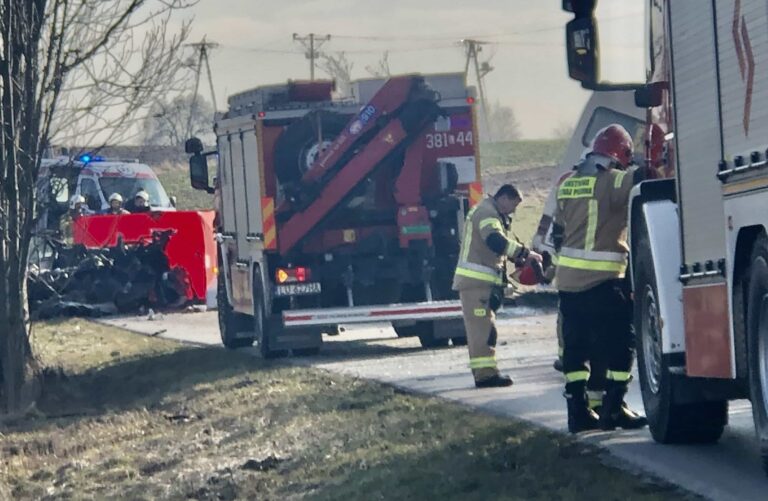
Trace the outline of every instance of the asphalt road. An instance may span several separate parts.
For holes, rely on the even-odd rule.
[[[511,388],[476,390],[467,367],[466,347],[422,351],[416,338],[397,339],[387,324],[351,329],[336,337],[327,337],[322,353],[318,357],[289,359],[293,362],[378,381],[411,391],[438,396],[482,409],[499,415],[512,416],[559,431],[566,431],[565,404],[562,395],[562,376],[554,371],[551,365],[557,350],[554,334],[555,316],[524,308],[508,308],[500,317],[498,357],[500,368],[514,377],[515,385]],[[705,497],[718,500],[768,500],[768,482],[762,473],[754,435],[749,401],[731,402],[730,424],[720,442],[710,446],[667,446],[654,443],[647,431],[583,434],[582,440],[605,447],[625,467],[651,473]],[[106,320],[111,324],[139,332],[199,344],[220,344],[215,311],[203,313],[173,314],[150,322],[144,317],[127,317]],[[628,397],[629,404],[638,410],[643,407],[635,383]]]

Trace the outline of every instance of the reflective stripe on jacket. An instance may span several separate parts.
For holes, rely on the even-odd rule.
[[[471,209],[467,216],[464,226],[464,233],[453,283],[453,290],[462,290],[478,287],[503,285],[504,261],[508,258],[517,258],[524,248],[511,233],[511,219],[498,211],[494,199],[489,197]],[[505,253],[500,255],[491,250],[485,242],[491,233],[499,233],[507,242]]]
[[[628,249],[626,239],[628,197],[633,185],[633,176],[631,172],[600,169],[593,175],[582,175],[578,173],[563,181],[558,188],[554,223],[563,229],[562,245],[557,256],[556,284],[560,291],[577,292],[589,289],[607,280],[623,278],[626,270]]]

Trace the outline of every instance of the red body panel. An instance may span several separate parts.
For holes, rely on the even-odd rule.
[[[422,206],[412,206],[408,207],[401,207],[398,212],[397,219],[399,231],[399,244],[401,248],[408,248],[412,241],[426,240],[429,246],[432,246],[432,236],[430,219],[426,208]]]
[[[293,81],[289,82],[288,87],[289,101],[306,102],[329,101],[331,100],[333,90],[335,90],[335,81],[325,80],[317,80],[313,81]]]
[[[442,158],[475,156],[475,142],[471,114],[462,112],[450,115],[441,121],[429,125],[415,140],[408,148],[403,168],[397,180],[395,190],[395,196],[399,205],[409,206],[422,204],[424,198],[432,198],[440,195],[439,190],[438,160]],[[438,123],[442,123],[442,127],[438,127]]]
[[[732,378],[732,370],[731,342],[729,326],[730,321],[727,283],[687,287],[683,288],[683,299],[686,347],[686,371],[688,376],[697,377],[724,378]]]
[[[186,292],[189,299],[205,300],[207,289],[215,284],[217,259],[215,242],[213,238],[214,211],[175,211],[122,215],[118,216],[106,215],[84,217],[77,220],[74,225],[74,242],[79,243],[91,248],[101,248],[116,245],[119,235],[126,242],[136,242],[150,240],[153,231],[172,229],[176,231],[165,250],[171,267],[180,267],[186,270],[190,280],[191,290]]]
[[[374,235],[381,236],[388,238],[395,238],[398,234],[398,228],[394,226],[367,226],[365,227],[352,227],[341,229],[331,229],[309,236],[303,244],[304,251],[310,253],[315,253],[333,251],[341,253],[350,252],[354,250],[356,244]]]

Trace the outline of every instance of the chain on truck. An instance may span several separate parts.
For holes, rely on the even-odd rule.
[[[231,96],[228,111],[216,117],[217,149],[206,152],[198,138],[187,141],[192,186],[217,195],[216,237],[219,244],[219,317],[222,342],[231,349],[256,344],[264,358],[291,350],[302,355],[317,352],[322,341],[321,332],[333,332],[341,324],[391,321],[399,336],[418,335],[424,347],[466,343],[459,303],[450,285],[458,255],[461,229],[470,202],[477,202],[481,194],[472,90],[466,87],[464,74],[420,75],[353,81],[350,99],[333,99],[333,81],[294,82],[257,88]],[[207,160],[217,158],[216,176],[211,187]]]
[[[602,21],[598,11],[608,2],[565,0],[562,7],[575,15],[566,27],[569,73],[587,89],[602,91],[634,89],[636,105],[646,111],[646,167],[660,179],[644,182],[633,191],[629,214],[631,258],[641,391],[652,434],[659,443],[701,443],[718,441],[728,421],[728,400],[750,398],[764,466],[768,473],[768,120],[768,82],[762,67],[768,55],[768,14],[763,0],[647,0],[644,15],[637,13],[637,27],[645,26],[645,81],[627,84],[605,81],[600,77],[603,63],[597,54],[609,54],[618,48],[599,44],[598,33],[612,32],[616,15]],[[611,9],[628,2],[610,0]],[[626,10],[636,13],[637,1]]]

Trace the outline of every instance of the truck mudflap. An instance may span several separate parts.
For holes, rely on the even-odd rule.
[[[126,243],[145,241],[151,240],[153,231],[174,230],[165,252],[171,268],[179,267],[185,270],[189,279],[189,287],[187,294],[188,300],[206,301],[207,292],[216,288],[216,274],[217,252],[213,232],[214,211],[175,211],[120,215],[104,215],[84,217],[77,220],[73,227],[73,241],[89,248],[102,248],[117,245],[119,237]]]
[[[409,320],[438,320],[461,319],[462,315],[461,305],[459,301],[435,301],[416,303],[363,306],[353,307],[312,309],[283,311],[283,323],[286,328],[298,327],[380,322],[387,322]]]

